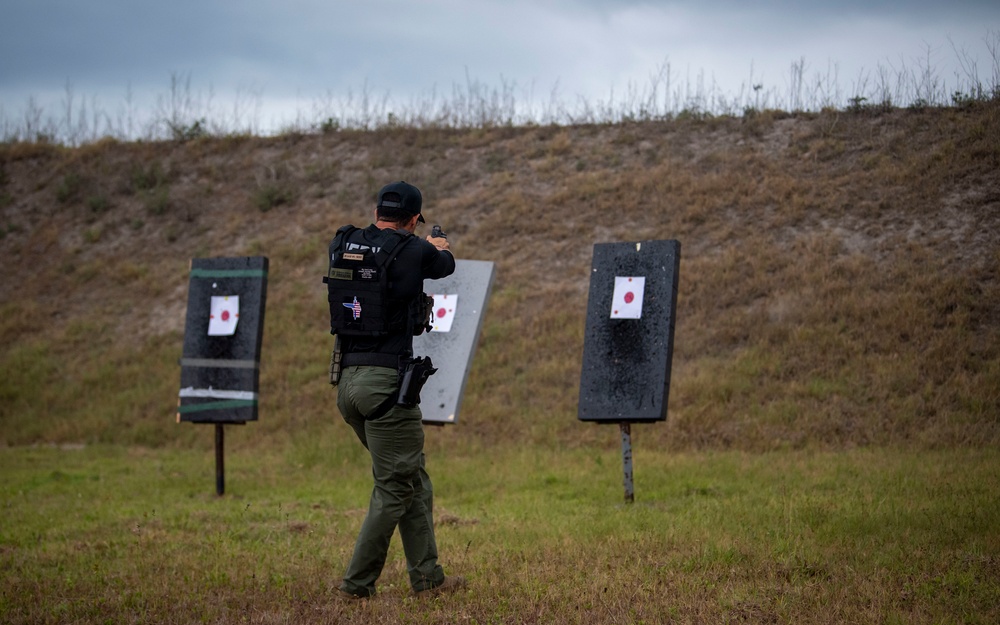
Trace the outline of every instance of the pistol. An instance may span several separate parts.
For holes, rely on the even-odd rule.
[[[433,365],[430,357],[417,357],[406,362],[401,371],[401,381],[397,404],[406,407],[413,407],[420,403],[420,391],[429,377],[438,370]]]

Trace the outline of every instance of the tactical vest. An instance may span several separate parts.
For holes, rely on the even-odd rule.
[[[349,238],[358,228],[351,226],[343,226],[330,244],[330,264],[328,274],[322,279],[328,286],[328,296],[331,324],[331,333],[344,336],[384,336],[393,332],[411,332],[417,336],[430,327],[429,322],[433,300],[423,294],[407,304],[407,313],[403,321],[393,324],[390,319],[390,302],[403,302],[390,298],[389,265],[409,241],[412,234],[393,231],[397,236],[391,237],[376,253],[371,249],[346,250]]]

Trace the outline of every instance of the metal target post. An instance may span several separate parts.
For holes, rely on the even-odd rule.
[[[625,503],[629,504],[634,502],[633,476],[632,459],[632,452],[630,428],[630,422],[624,421],[620,423],[624,480],[624,491]]]
[[[215,426],[216,473],[216,489],[217,495],[222,496],[225,490],[224,465],[224,436],[223,425],[218,422]]]

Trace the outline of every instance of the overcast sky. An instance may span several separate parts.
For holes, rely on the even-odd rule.
[[[983,84],[994,85],[996,33],[1000,31],[1000,0],[842,0],[835,2],[704,0],[374,0],[170,0],[5,0],[0,23],[0,116],[20,117],[30,98],[48,112],[63,106],[68,94],[112,112],[129,98],[145,109],[169,91],[172,77],[186,80],[190,90],[211,101],[218,111],[237,101],[253,102],[262,127],[310,114],[319,102],[367,93],[399,105],[450,96],[470,80],[491,89],[507,88],[522,106],[538,105],[555,95],[570,107],[581,101],[597,104],[646,88],[669,67],[672,88],[702,80],[719,91],[735,95],[752,84],[787,95],[793,62],[805,61],[805,80],[820,76],[836,79],[846,99],[859,79],[880,67],[918,71],[928,66],[943,81],[968,80],[955,49],[974,63]]]

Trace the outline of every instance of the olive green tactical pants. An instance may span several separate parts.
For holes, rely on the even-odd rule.
[[[367,515],[362,525],[341,589],[356,595],[369,596],[375,594],[375,583],[382,571],[393,532],[398,527],[406,559],[410,581],[415,592],[441,585],[445,577],[442,568],[437,562],[438,557],[433,524],[433,494],[431,480],[426,472],[423,449],[424,435],[419,407],[407,408],[395,405],[383,416],[373,421],[365,420],[386,397],[397,392],[397,373],[394,369],[370,366],[352,366],[344,369],[338,387],[338,407],[344,419],[354,430],[361,442],[370,451],[374,484]]]

